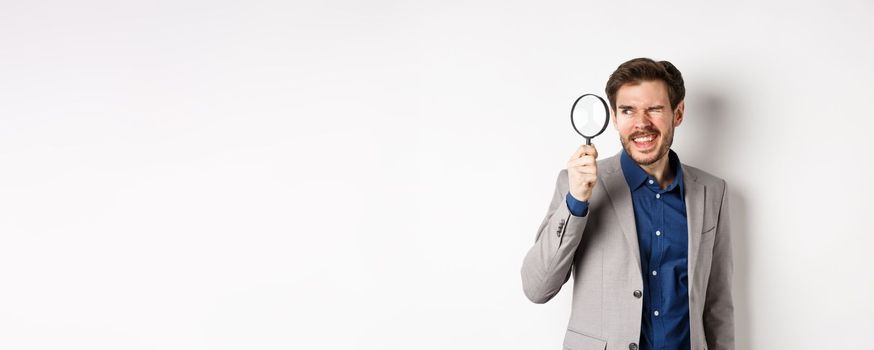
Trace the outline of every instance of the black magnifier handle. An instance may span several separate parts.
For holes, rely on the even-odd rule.
[[[591,138],[589,137],[585,137],[586,141],[586,145],[591,145]]]

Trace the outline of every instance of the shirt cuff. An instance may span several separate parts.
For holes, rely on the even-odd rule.
[[[587,215],[588,209],[588,201],[580,201],[575,198],[568,192],[566,196],[566,204],[571,214],[578,217],[583,217]]]

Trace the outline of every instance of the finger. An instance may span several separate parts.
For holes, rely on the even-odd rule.
[[[598,179],[593,175],[582,175],[578,181],[580,181],[578,183],[583,186],[584,189],[589,190],[595,187],[595,183]]]
[[[597,159],[598,153],[596,147],[593,145],[583,145],[583,154],[588,156],[592,156]]]
[[[593,184],[597,181],[597,177],[595,175],[589,174],[583,174],[585,175],[581,175],[581,180],[585,183],[591,185],[595,185]]]
[[[587,145],[581,145],[572,155],[570,159],[573,159],[578,158],[582,156],[585,150],[585,146]]]
[[[570,168],[570,166],[587,165],[596,165],[597,163],[594,157],[590,156],[585,156],[578,158],[569,160],[567,164]]]
[[[572,166],[568,168],[568,172],[570,173],[579,174],[591,174],[596,175],[597,173],[597,167],[594,165],[578,165],[576,166]]]

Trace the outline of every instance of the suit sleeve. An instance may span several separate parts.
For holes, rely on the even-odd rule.
[[[724,188],[715,237],[712,262],[705,302],[703,319],[705,336],[709,350],[731,350],[735,349],[734,340],[734,311],[732,293],[733,260],[732,253],[732,239],[730,225],[728,190]]]
[[[521,270],[523,289],[525,294],[532,302],[542,304],[552,299],[569,279],[574,258],[574,254],[581,239],[589,215],[582,217],[572,215],[568,209],[566,202],[566,195],[568,191],[568,179],[566,170],[562,170],[558,175],[555,191],[547,213],[538,230],[534,244],[529,250],[524,259]]]

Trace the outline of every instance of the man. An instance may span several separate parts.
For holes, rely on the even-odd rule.
[[[523,289],[527,297],[535,303],[546,303],[574,276],[572,311],[563,347],[571,350],[734,349],[733,306],[731,288],[733,268],[726,187],[724,180],[681,162],[671,147],[674,131],[683,121],[685,88],[681,74],[670,62],[639,58],[621,64],[607,81],[606,92],[610,103],[612,124],[618,131],[623,150],[613,157],[596,161],[598,154],[594,146],[580,146],[559,174],[553,199],[537,234],[535,243],[525,257],[522,268]]]

